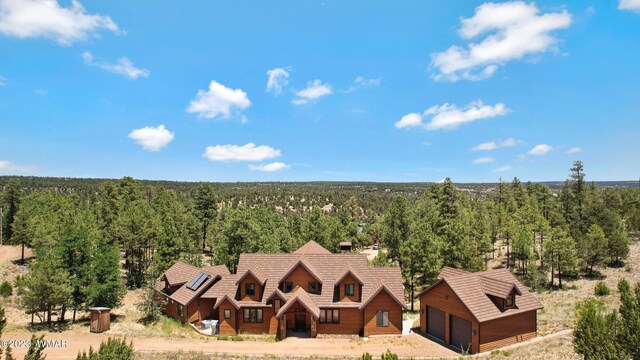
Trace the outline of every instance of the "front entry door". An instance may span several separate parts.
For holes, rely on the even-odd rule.
[[[306,315],[304,314],[296,314],[295,317],[295,331],[301,332],[306,331]]]

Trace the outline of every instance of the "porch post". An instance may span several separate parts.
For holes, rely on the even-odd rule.
[[[287,318],[286,314],[284,314],[279,321],[279,338],[282,339],[286,338],[287,327],[286,324],[286,318]]]
[[[311,315],[310,320],[311,320],[310,329],[310,336],[313,338],[317,337],[317,320],[315,316],[313,315]]]

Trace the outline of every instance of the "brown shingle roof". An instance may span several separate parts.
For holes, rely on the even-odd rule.
[[[170,286],[182,285],[176,291],[169,295],[164,294],[169,298],[183,305],[187,305],[211,286],[215,282],[220,279],[223,275],[228,275],[230,271],[224,266],[213,266],[200,268],[180,262],[178,262],[172,266],[156,281],[155,288],[161,292],[164,287],[164,283],[161,278],[166,278]],[[195,291],[187,287],[189,281],[195,278],[201,272],[207,274],[207,279]]]
[[[348,263],[344,268],[337,276],[337,277],[334,282],[336,285],[340,283],[347,275],[351,274],[351,276],[355,278],[360,284],[364,284],[364,280],[359,276],[356,270],[352,267],[350,263]]]
[[[542,303],[522,285],[508,269],[499,269],[473,273],[445,267],[439,276],[440,280],[435,284],[423,291],[420,295],[426,293],[439,284],[446,283],[479,322],[483,322],[543,308]],[[516,298],[516,307],[502,311],[487,295],[506,297],[514,288],[520,294]]]
[[[404,300],[404,295],[402,298],[398,298],[394,292],[389,288],[383,278],[379,278],[369,290],[362,298],[362,302],[358,309],[364,309],[368,303],[376,297],[380,292],[384,291],[392,297],[405,311],[407,307]]]
[[[307,294],[318,307],[351,308],[358,308],[361,303],[353,302],[334,302],[334,282],[343,275],[347,269],[362,280],[362,301],[367,300],[370,295],[374,294],[375,290],[371,291],[377,280],[383,279],[388,291],[392,293],[400,302],[404,303],[405,299],[402,276],[399,267],[369,267],[366,254],[334,254],[327,252],[317,253],[300,252],[275,254],[253,253],[246,253],[240,254],[236,275],[225,276],[201,296],[205,298],[215,298],[220,299],[226,295],[231,299],[235,299],[238,289],[236,283],[239,277],[243,275],[250,269],[260,269],[265,276],[264,289],[260,302],[253,302],[257,306],[266,306],[276,293],[285,300],[292,297],[292,293],[285,294],[277,288],[285,275],[293,270],[298,266],[305,266],[309,272],[318,278],[319,282],[323,284],[321,294]],[[311,246],[307,244],[301,248],[312,249],[316,244]],[[219,299],[215,305],[219,305]],[[248,302],[243,300],[243,304]]]
[[[236,281],[236,284],[240,283],[244,278],[250,275],[261,284],[259,285],[264,286],[267,279],[266,277],[258,265],[259,264],[255,264],[254,266],[249,269],[247,269],[243,275]]]
[[[294,251],[294,253],[299,254],[331,254],[331,252],[320,245],[316,242],[312,240],[311,240],[304,245],[298,249]]]
[[[301,288],[297,288],[297,290],[291,295],[287,301],[279,310],[276,315],[276,318],[281,318],[291,306],[297,302],[301,304],[304,307],[313,315],[318,319],[320,314],[320,309],[315,303],[310,296],[305,290]]]
[[[194,277],[198,272],[202,271],[201,269],[195,266],[191,265],[178,261],[168,269],[163,274],[170,286],[180,285],[186,283]]]

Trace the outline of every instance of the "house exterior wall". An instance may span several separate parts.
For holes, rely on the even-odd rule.
[[[236,335],[236,319],[238,315],[237,311],[230,302],[225,299],[223,303],[218,307],[219,315],[219,331],[221,335],[226,335],[231,336]],[[224,314],[225,310],[230,310],[231,319],[225,319]]]
[[[473,316],[457,296],[445,282],[442,282],[426,293],[420,296],[420,318],[421,330],[423,334],[427,334],[427,305],[445,312],[445,343],[450,345],[450,329],[451,315],[453,315],[471,322],[472,335],[471,338],[471,352],[476,353],[479,349],[479,325]]]
[[[360,285],[358,281],[353,277],[349,274],[340,282],[339,287],[339,297],[340,301],[351,302],[356,302],[360,301]],[[344,285],[347,284],[354,284],[354,296],[345,296]]]
[[[240,308],[238,311],[238,333],[245,333],[260,334],[271,333],[276,334],[277,328],[277,319],[275,323],[271,321],[276,319],[275,318],[272,307],[268,307],[264,308],[260,308],[263,310],[263,315],[262,322],[256,323],[244,322],[244,308]]]
[[[385,291],[381,291],[374,299],[370,301],[364,309],[364,336],[388,334],[402,334],[402,307]],[[389,311],[389,326],[385,327],[378,327],[376,321],[376,313],[380,310]]]
[[[164,306],[163,307],[163,312],[168,316],[173,318],[177,320],[183,320],[178,317],[177,310],[177,303],[174,301],[169,299],[164,295],[163,295],[165,302]]]
[[[261,293],[261,287],[258,281],[250,274],[243,279],[239,285],[240,287],[240,300],[245,300],[260,301]],[[255,291],[253,296],[246,294],[246,283],[254,283]]]
[[[492,350],[501,347],[530,339],[535,337],[537,333],[537,310],[527,312],[485,322],[480,324],[480,344],[479,351],[483,352]]]
[[[286,282],[293,282],[293,290],[298,286],[302,288],[309,293],[308,284],[310,282],[318,282],[302,265],[299,265],[282,281],[283,287]],[[326,291],[325,289],[322,290]]]
[[[318,319],[317,330],[318,334],[353,334],[358,335],[363,328],[363,312],[356,308],[351,309],[347,308],[340,308],[340,322],[336,324],[332,323],[320,323]],[[332,310],[332,308],[321,308],[321,310]]]

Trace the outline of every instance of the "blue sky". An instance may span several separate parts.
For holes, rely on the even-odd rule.
[[[313,180],[396,181],[438,181],[447,176],[458,182],[482,182],[515,177],[535,181],[566,179],[572,160],[584,160],[589,180],[636,180],[640,153],[640,0],[523,2],[439,1],[281,1],[277,2],[111,1],[0,0],[0,174],[158,179],[198,181],[302,181]]]

